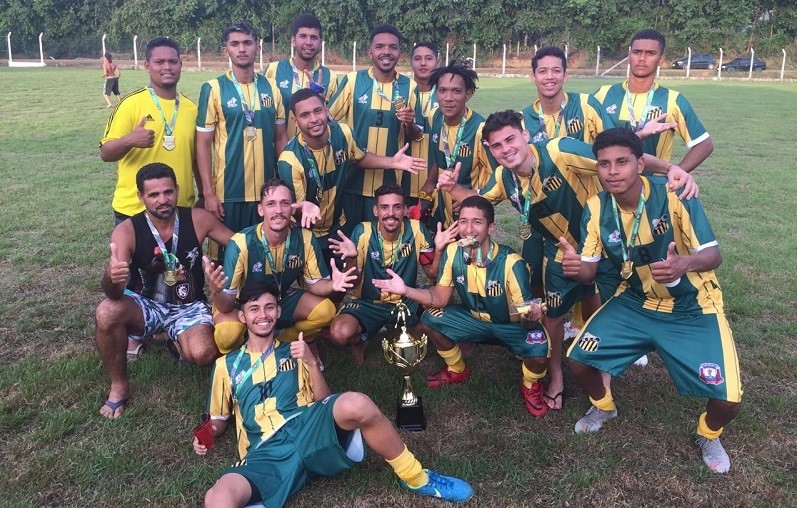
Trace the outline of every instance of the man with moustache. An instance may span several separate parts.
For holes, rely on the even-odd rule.
[[[373,64],[371,68],[347,74],[342,80],[336,93],[329,101],[329,110],[335,120],[345,122],[352,130],[359,145],[378,155],[392,156],[406,143],[420,138],[421,128],[416,123],[421,115],[417,102],[416,86],[413,81],[397,72],[396,68],[401,52],[401,35],[395,27],[390,25],[378,25],[371,32],[368,52]],[[382,185],[400,182],[397,171],[368,169],[350,175],[346,185],[347,196],[344,211],[348,220],[355,224],[367,220],[375,203],[374,191]]]
[[[294,50],[293,57],[269,63],[264,72],[265,77],[275,80],[282,95],[282,102],[287,107],[291,102],[291,98],[294,93],[303,88],[308,88],[321,95],[326,100],[332,97],[337,88],[338,80],[336,74],[328,68],[321,65],[317,59],[321,51],[322,37],[322,27],[320,22],[314,15],[305,13],[296,18],[292,26],[291,44]],[[295,124],[288,122],[287,127],[287,134],[290,139],[298,133],[297,128]]]
[[[145,210],[118,224],[111,235],[110,258],[102,279],[101,286],[106,296],[96,309],[96,345],[102,361],[111,379],[111,389],[99,413],[105,418],[114,419],[120,417],[126,409],[131,393],[127,372],[125,351],[130,337],[166,333],[184,361],[208,366],[220,354],[213,341],[213,323],[204,292],[204,276],[201,259],[202,244],[206,237],[225,245],[233,233],[211,214],[200,208],[177,207],[179,189],[173,169],[162,163],[150,163],[141,168],[136,175],[138,194]]]

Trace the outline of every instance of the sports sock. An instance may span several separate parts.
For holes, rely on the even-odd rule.
[[[582,329],[585,323],[582,315],[582,311],[581,302],[576,302],[573,308],[572,316],[571,321],[571,327],[577,329]]]
[[[713,430],[708,427],[706,420],[707,413],[705,412],[699,416],[698,423],[696,433],[699,435],[711,440],[719,438],[725,428],[723,427],[717,430]]]
[[[222,354],[225,354],[240,346],[243,342],[246,327],[244,323],[232,321],[225,321],[215,325],[214,336],[215,343]]]
[[[457,344],[451,350],[438,350],[438,352],[447,365],[447,369],[455,373],[462,373],[466,367],[462,357],[461,351]]]
[[[409,450],[405,445],[403,450],[398,456],[393,459],[386,459],[398,477],[407,483],[410,487],[417,488],[425,485],[428,481],[428,475],[423,469],[421,464]]]
[[[315,306],[306,319],[302,320],[296,321],[294,325],[283,330],[280,334],[278,338],[281,342],[288,342],[297,340],[300,332],[304,333],[304,340],[307,342],[313,342],[317,333],[330,324],[336,313],[335,305],[328,299],[324,299]]]
[[[531,388],[533,384],[537,382],[541,379],[545,377],[547,370],[543,370],[543,372],[539,374],[535,373],[530,370],[522,362],[522,379],[523,385],[527,388]]]
[[[589,397],[590,402],[596,407],[601,410],[606,411],[612,411],[617,408],[614,403],[610,388],[605,386],[606,392],[604,397],[598,400],[592,399],[592,397]]]

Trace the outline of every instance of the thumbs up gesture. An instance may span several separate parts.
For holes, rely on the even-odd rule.
[[[581,263],[582,265],[581,257],[574,246],[571,245],[565,237],[560,237],[558,245],[563,254],[562,263],[563,274],[567,277],[572,278],[577,278],[581,270]]]
[[[666,259],[650,264],[651,274],[655,281],[661,284],[666,284],[674,282],[682,276],[686,271],[685,267],[686,257],[678,254],[675,242],[671,242],[668,246]]]
[[[118,248],[116,244],[112,242],[110,245],[110,258],[108,270],[111,281],[115,284],[123,284],[127,283],[129,272],[129,261],[120,259],[118,252]]]
[[[315,365],[316,360],[307,344],[304,340],[303,332],[300,332],[296,341],[290,342],[290,353],[293,358],[300,359],[310,366]]]
[[[128,141],[132,147],[143,148],[149,148],[154,146],[154,131],[146,128],[147,117],[145,115],[141,120],[127,136]]]
[[[437,188],[446,192],[450,192],[457,184],[461,168],[461,162],[457,162],[452,170],[444,168],[444,170],[440,172],[438,177]]]

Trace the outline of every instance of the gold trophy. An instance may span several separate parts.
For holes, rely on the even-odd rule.
[[[403,390],[397,404],[396,424],[398,428],[413,431],[421,431],[426,429],[426,420],[421,399],[414,391],[411,380],[411,374],[416,371],[418,366],[426,355],[428,339],[425,334],[419,338],[415,338],[407,332],[406,321],[410,312],[408,308],[403,302],[398,302],[394,311],[398,314],[394,330],[398,333],[397,337],[391,338],[397,333],[389,333],[388,337],[383,338],[382,344],[385,358],[388,363],[397,367],[404,376]]]

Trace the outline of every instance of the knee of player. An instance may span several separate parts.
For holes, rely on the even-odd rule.
[[[356,422],[360,426],[367,425],[375,419],[383,417],[382,413],[373,401],[368,395],[358,392],[346,392],[340,396],[337,404],[342,404],[341,408],[341,415],[348,420]]]
[[[348,344],[349,338],[357,333],[356,327],[352,325],[346,314],[344,314],[336,317],[332,322],[330,326],[330,339],[337,345],[342,346]]]
[[[114,300],[106,298],[100,302],[95,312],[95,319],[97,327],[101,329],[109,328],[123,320],[121,318],[126,310],[121,300]]]

